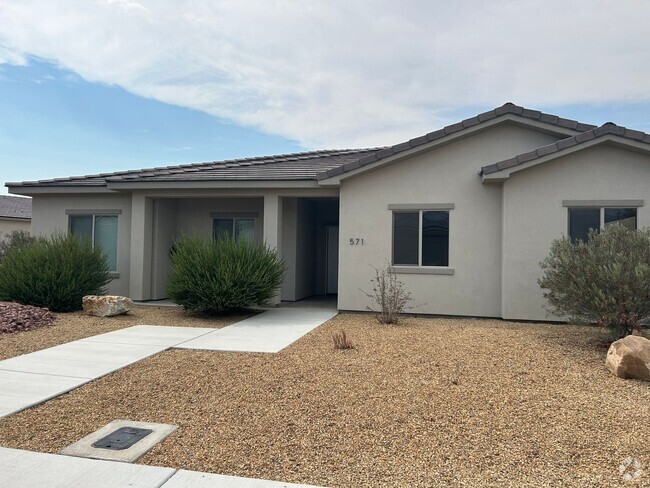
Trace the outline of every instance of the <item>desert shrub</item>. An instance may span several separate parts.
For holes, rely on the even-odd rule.
[[[354,346],[348,338],[345,331],[341,330],[342,331],[335,332],[332,336],[333,341],[335,349],[340,350],[354,349]]]
[[[284,262],[275,251],[264,245],[252,243],[244,239],[229,238],[209,239],[197,237],[183,237],[175,243],[172,255],[172,273],[168,287],[168,295],[171,300],[194,312],[209,314],[221,314],[228,313],[265,303],[277,293],[282,284],[285,267]]]
[[[36,238],[26,231],[16,230],[0,236],[0,260],[11,250],[24,247],[34,242]]]
[[[540,264],[544,274],[539,283],[550,306],[549,311],[555,315],[580,323],[594,323],[611,328],[615,339],[629,334],[650,316],[650,230],[631,230],[619,225],[612,225],[599,232],[592,230],[587,241],[572,243],[567,237],[553,241],[549,254]]]
[[[394,324],[398,323],[400,316],[405,310],[408,304],[412,299],[411,294],[405,290],[404,283],[397,279],[394,267],[387,263],[383,268],[373,268],[375,272],[375,277],[371,280],[372,292],[361,291],[372,301],[372,306],[368,306],[367,309],[375,313],[378,321],[383,324]]]
[[[67,312],[82,309],[82,296],[87,295],[104,293],[104,287],[110,282],[108,260],[99,248],[93,249],[91,243],[76,236],[55,235],[48,238],[40,237],[30,244],[10,250],[0,262],[0,300],[13,301],[23,304],[46,308],[55,312]]]

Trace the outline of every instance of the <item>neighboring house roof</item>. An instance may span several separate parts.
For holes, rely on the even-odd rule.
[[[93,175],[13,183],[7,183],[7,186],[27,187],[34,186],[79,186],[98,187],[105,186],[110,182],[126,183],[131,182],[158,181],[173,182],[171,181],[254,180],[259,181],[314,180],[316,174],[341,165],[377,151],[383,148],[325,150],[295,153],[181,165]]]
[[[9,219],[30,220],[32,215],[32,202],[31,198],[27,198],[4,195],[0,195],[0,218]]]
[[[526,163],[531,163],[543,158],[550,159],[554,157],[559,157],[569,150],[575,150],[579,146],[583,146],[590,145],[607,136],[613,136],[635,142],[647,144],[650,151],[650,135],[640,131],[628,129],[622,126],[619,126],[611,122],[607,122],[601,126],[568,138],[562,139],[552,144],[516,156],[499,162],[482,167],[480,174],[486,176],[508,170],[512,171],[517,169]]]

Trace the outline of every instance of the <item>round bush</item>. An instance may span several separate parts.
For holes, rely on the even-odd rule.
[[[175,243],[172,255],[172,273],[168,289],[168,295],[171,300],[194,312],[216,315],[244,309],[251,306],[263,304],[276,294],[282,284],[285,267],[284,262],[275,251],[265,246],[251,243],[244,239],[222,238],[215,240],[196,237],[183,237]]]
[[[103,294],[105,286],[110,282],[108,261],[106,257],[98,247],[94,249],[88,241],[72,235],[55,235],[49,238],[38,238],[32,243],[9,251],[0,262],[0,300],[17,302],[21,304],[47,308],[55,312],[68,312],[82,309],[82,297],[86,295]]]

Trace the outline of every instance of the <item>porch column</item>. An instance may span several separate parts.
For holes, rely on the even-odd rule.
[[[272,194],[270,195],[266,194],[264,198],[263,225],[263,231],[264,241],[271,249],[275,249],[278,255],[282,256],[281,248],[282,232],[282,200],[280,196]],[[268,302],[273,305],[279,305],[281,300],[280,291]]]
[[[147,300],[151,299],[151,270],[152,258],[151,253],[152,249],[153,213],[153,200],[143,195],[133,193],[132,198],[131,217],[130,282],[129,296],[134,300]]]

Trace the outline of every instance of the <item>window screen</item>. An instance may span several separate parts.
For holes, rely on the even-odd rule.
[[[110,271],[117,271],[117,242],[118,220],[118,216],[103,215],[101,216],[95,216],[95,222],[94,245],[100,247],[107,256]]]
[[[237,239],[242,238],[252,242],[254,241],[255,231],[255,218],[228,218],[222,219],[220,218],[213,221],[213,233],[215,239],[234,236]]]
[[[69,232],[91,242],[94,247],[99,247],[107,257],[109,266],[109,270],[113,272],[117,271],[118,224],[118,215],[71,215],[69,218]]]

